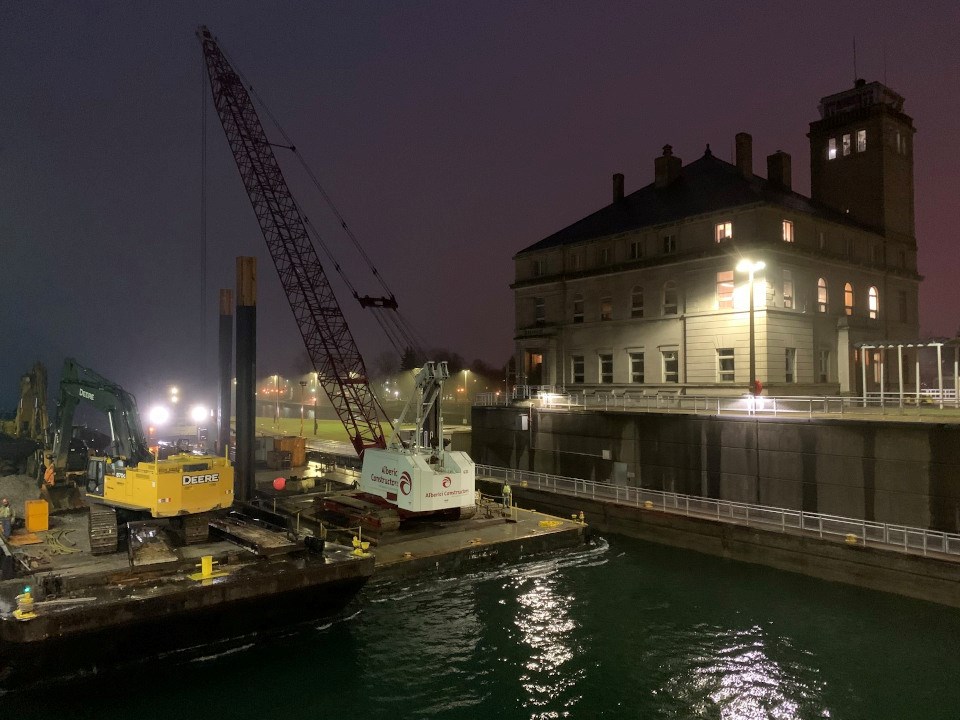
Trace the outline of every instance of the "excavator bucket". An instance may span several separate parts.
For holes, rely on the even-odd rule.
[[[66,512],[73,510],[85,509],[87,505],[77,486],[71,482],[62,484],[48,485],[41,485],[40,497],[49,503],[51,513]]]

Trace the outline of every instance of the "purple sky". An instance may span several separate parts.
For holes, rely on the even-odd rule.
[[[667,142],[686,163],[700,157],[707,142],[719,157],[730,160],[735,133],[747,130],[754,138],[755,169],[777,148],[793,155],[794,188],[809,195],[808,127],[820,97],[853,86],[852,37],[857,36],[857,72],[866,79],[884,81],[906,98],[905,110],[915,121],[917,235],[920,251],[922,333],[953,336],[960,325],[960,265],[954,239],[960,182],[960,5],[954,2],[898,3],[521,3],[237,3],[228,11],[224,3],[4,3],[0,10],[0,168],[0,408],[13,405],[18,375],[39,358],[56,371],[69,354],[144,397],[169,381],[184,382],[201,368],[199,266],[201,92],[208,94],[195,27],[205,22],[287,129],[396,293],[404,313],[432,345],[502,365],[512,351],[512,254],[609,202],[611,173],[624,172],[628,193],[653,180],[653,159]],[[208,355],[215,363],[217,289],[233,286],[234,256],[251,253],[260,259],[259,373],[291,372],[305,353],[218,122],[211,113],[208,128]],[[279,151],[292,190],[341,259],[361,293],[378,291],[294,162]],[[341,291],[342,304],[368,362],[388,347],[356,304]]]

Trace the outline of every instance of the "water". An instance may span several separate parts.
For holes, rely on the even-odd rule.
[[[346,615],[331,623],[300,626],[269,637],[246,636],[221,645],[134,664],[119,672],[61,682],[0,697],[6,716],[19,719],[128,717],[143,720],[179,718],[390,718],[494,718],[498,720],[566,718],[960,718],[960,611],[617,537],[611,537],[584,551],[538,559],[469,576],[370,587]]]

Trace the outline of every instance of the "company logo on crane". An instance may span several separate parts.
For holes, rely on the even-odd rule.
[[[449,488],[452,482],[452,480],[449,476],[445,476],[442,482],[442,486],[445,488]]]
[[[407,471],[403,471],[401,475],[400,485],[399,485],[401,493],[404,495],[409,495],[412,490],[412,479],[410,475]]]

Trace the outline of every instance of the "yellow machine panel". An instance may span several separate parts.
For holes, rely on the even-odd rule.
[[[106,463],[102,498],[106,503],[124,508],[148,511],[155,518],[172,517],[185,514],[196,514],[229,507],[233,504],[234,472],[229,460],[223,457],[181,454],[156,462],[144,462],[134,467],[125,467],[118,463]]]

